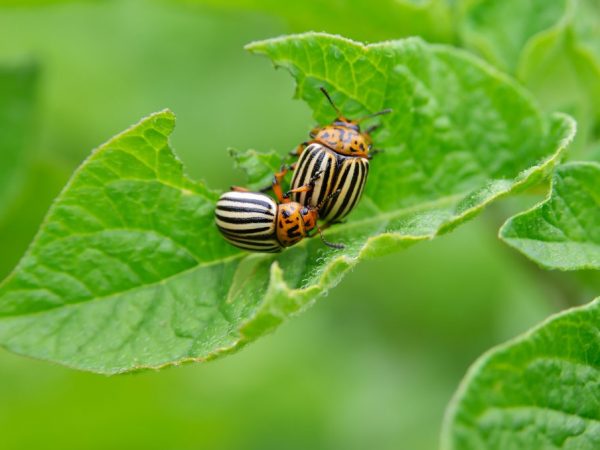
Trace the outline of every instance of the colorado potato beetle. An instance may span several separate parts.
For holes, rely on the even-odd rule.
[[[279,252],[284,248],[294,245],[305,237],[310,237],[310,232],[316,228],[325,244],[333,248],[342,249],[344,245],[331,243],[324,239],[321,227],[316,226],[322,204],[314,206],[306,206],[291,200],[290,195],[299,192],[306,192],[313,189],[315,180],[321,175],[317,172],[313,178],[305,185],[290,191],[284,195],[280,186],[281,177],[275,177],[272,188],[280,203],[278,203],[264,193],[256,192],[251,192],[243,188],[235,187],[229,192],[222,194],[217,203],[215,213],[217,227],[228,242],[241,249],[256,252]],[[323,200],[328,201],[337,196],[338,192],[334,192]]]
[[[323,204],[319,211],[320,217],[327,222],[333,223],[342,219],[354,208],[360,199],[366,182],[369,170],[369,161],[373,154],[370,133],[378,127],[374,125],[361,133],[359,123],[363,120],[392,112],[388,108],[353,121],[345,118],[335,104],[325,88],[321,87],[323,93],[337,114],[337,118],[332,124],[321,127],[316,127],[309,133],[312,140],[300,144],[296,151],[299,156],[298,162],[292,166],[294,173],[291,184],[293,190],[305,185],[307,181],[314,178],[317,172],[321,174],[314,183],[314,188],[309,191],[294,192],[293,200],[302,204],[312,206]],[[337,196],[327,199],[331,192],[340,192]]]

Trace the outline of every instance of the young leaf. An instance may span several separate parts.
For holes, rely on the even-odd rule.
[[[460,36],[467,47],[477,51],[482,54],[496,66],[510,72],[516,72],[522,51],[533,37],[556,26],[567,13],[569,6],[570,0],[547,1],[543,0],[532,0],[524,2],[517,0],[463,0],[459,2],[460,8]]]
[[[594,128],[600,121],[600,43],[600,11],[598,2],[591,0],[560,0],[556,1],[534,0],[524,2],[519,0],[464,0],[462,4],[460,31],[461,40],[466,47],[479,52],[496,65],[515,74],[534,94],[548,111],[560,110],[574,115],[578,122],[579,133],[578,140],[587,146],[594,137]]]
[[[446,413],[442,435],[442,449],[451,450],[485,449],[490,450],[525,449],[532,450],[564,449],[591,450],[600,448],[600,412],[598,394],[600,387],[600,340],[598,330],[600,319],[600,297],[590,304],[563,312],[550,318],[524,335],[488,351],[468,371]]]
[[[235,167],[242,170],[246,176],[246,182],[245,186],[249,189],[256,190],[262,189],[271,185],[274,173],[280,170],[284,160],[280,154],[273,150],[268,152],[260,153],[254,150],[248,150],[241,152],[230,148],[229,155],[233,158]]]
[[[395,107],[395,113],[384,117],[384,129],[375,140],[387,150],[373,161],[366,194],[347,222],[325,230],[329,240],[347,244],[343,252],[325,247],[318,238],[307,239],[277,255],[246,254],[226,244],[213,224],[213,210],[217,195],[185,177],[166,140],[174,125],[171,112],[157,113],[102,146],[80,167],[53,206],[31,248],[0,289],[0,343],[13,351],[97,372],[112,373],[216,357],[244,346],[312,303],[363,258],[394,251],[449,230],[478,213],[486,205],[501,196],[530,185],[546,175],[574,134],[574,123],[566,116],[544,117],[517,84],[471,56],[444,46],[430,46],[415,38],[367,46],[338,37],[311,33],[255,43],[250,49],[267,54],[291,71],[298,83],[298,92],[313,108],[319,120],[332,120],[333,113],[317,88],[326,85],[342,109],[352,117],[386,107]]]
[[[546,268],[565,270],[600,269],[600,164],[591,162],[581,162],[559,165],[553,175],[552,190],[548,199],[526,212],[517,215],[509,219],[500,230],[500,237],[508,244]]]
[[[0,67],[0,220],[22,183],[25,168],[28,162],[29,137],[32,133],[34,104],[34,91],[36,75],[35,67],[29,64],[20,66]]]

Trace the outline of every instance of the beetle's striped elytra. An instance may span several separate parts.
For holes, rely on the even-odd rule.
[[[306,205],[319,205],[332,192],[339,190],[339,195],[325,202],[319,213],[320,218],[328,222],[334,222],[340,220],[348,214],[359,201],[365,186],[369,171],[369,162],[368,158],[352,157],[338,154],[330,149],[319,144],[315,143],[309,145],[301,155],[295,170],[291,185],[294,189],[306,184],[306,180],[314,177],[316,173],[321,172],[314,185],[314,189],[308,192],[297,193],[293,194],[293,200]]]
[[[321,175],[319,171],[306,185],[293,189],[284,195],[279,184],[284,172],[279,172],[274,178],[273,189],[280,202],[276,202],[264,193],[250,192],[242,188],[236,188],[221,195],[216,205],[215,214],[216,225],[226,240],[235,246],[244,250],[255,252],[279,252],[284,248],[294,245],[305,237],[310,237],[310,233],[313,229],[317,228],[324,243],[332,248],[343,248],[342,244],[333,244],[326,241],[317,225],[319,210],[325,203],[336,198],[340,193],[336,191],[325,197],[321,203],[314,207],[301,204],[290,200],[290,194],[313,191],[315,180]]]
[[[249,251],[272,252],[280,251],[281,247],[275,236],[277,205],[275,201],[265,194],[245,192],[230,191],[223,194],[217,202],[215,217],[217,225],[226,240],[238,247]]]
[[[321,173],[314,183],[314,188],[311,192],[294,193],[293,200],[306,205],[314,206],[319,204],[332,192],[339,191],[339,195],[325,202],[319,212],[319,217],[329,223],[333,223],[342,219],[359,203],[369,172],[369,160],[373,154],[370,134],[376,127],[371,127],[361,133],[359,122],[367,118],[389,113],[389,108],[356,120],[345,119],[325,89],[320,89],[339,116],[332,124],[322,127],[315,127],[310,134],[312,140],[300,145],[297,150],[299,160],[295,166],[291,186],[295,189],[307,183],[307,180],[314,178],[317,172]]]

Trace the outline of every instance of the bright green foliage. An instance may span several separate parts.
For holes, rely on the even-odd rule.
[[[600,269],[600,163],[585,162],[562,165],[558,166],[553,177],[552,190],[549,198],[529,211],[515,216],[507,221],[500,231],[500,236],[506,242],[546,268],[566,270]]]
[[[280,154],[273,150],[267,152],[261,153],[254,150],[249,150],[241,152],[234,149],[230,149],[230,154],[234,161],[235,167],[244,171],[246,175],[246,181],[245,185],[248,189],[257,190],[270,186],[273,179],[273,174],[279,170],[285,160]]]
[[[180,164],[168,146],[167,137],[174,127],[174,115],[168,111],[154,115],[97,149],[75,174],[50,211],[34,243],[13,274],[0,289],[0,339],[6,347],[15,351],[87,369],[108,372],[143,366],[152,366],[205,354],[203,347],[212,344],[211,350],[230,344],[230,325],[246,306],[247,298],[226,290],[232,282],[239,255],[223,242],[213,224],[213,207],[217,195],[183,177]]]
[[[600,410],[598,406],[600,386],[600,340],[597,335],[600,321],[600,297],[587,306],[572,309],[552,317],[542,324],[519,338],[490,350],[473,365],[448,409],[442,436],[442,448],[460,450],[481,449],[492,450],[533,449],[592,450],[600,448]]]
[[[329,240],[346,243],[346,250],[336,251],[324,246],[319,239],[307,239],[277,256],[244,253],[226,244],[213,225],[213,206],[218,195],[185,177],[167,142],[175,121],[171,112],[156,113],[101,147],[79,168],[50,211],[37,238],[12,275],[0,288],[0,343],[12,351],[59,362],[82,369],[110,373],[211,358],[236,349],[267,332],[308,305],[337,282],[359,259],[394,251],[449,230],[478,213],[487,204],[504,195],[531,185],[549,172],[574,134],[574,123],[565,115],[545,117],[517,85],[474,57],[444,46],[429,46],[417,38],[366,46],[339,37],[310,33],[251,44],[250,51],[266,54],[293,74],[298,84],[298,94],[311,105],[319,122],[333,119],[333,113],[316,87],[326,85],[343,111],[352,117],[392,106],[396,111],[382,119],[384,126],[375,141],[387,151],[373,160],[367,192],[348,222],[326,230]],[[275,162],[273,155],[253,164],[242,156],[240,164],[252,167],[252,181],[258,183]]]
[[[529,1],[513,0],[465,0],[461,2],[460,34],[463,45],[480,53],[497,66],[513,73],[532,91],[546,109],[550,111],[559,110],[573,114],[578,121],[581,143],[587,143],[594,139],[594,125],[600,123],[600,3],[594,0],[533,0]]]
[[[297,2],[285,2],[278,0],[230,0],[226,2],[218,0],[183,0],[189,3],[201,4],[226,9],[244,9],[260,11],[283,19],[294,32],[317,30],[326,30],[331,33],[338,33],[354,39],[375,41],[417,35],[431,42],[452,42],[454,33],[452,22],[451,7],[446,0],[355,0],[337,1],[305,0]]]
[[[555,1],[539,0],[526,1],[512,0],[507,1],[495,0],[488,1],[480,0],[464,0],[459,3],[460,7],[460,32],[461,38],[467,46],[481,53],[495,65],[511,72],[516,72],[521,53],[533,37],[553,27],[558,24],[567,11],[569,0],[559,0]]]
[[[7,209],[9,204],[21,185],[28,159],[34,108],[34,90],[36,74],[35,68],[31,65],[24,65],[11,67],[0,67],[0,220]]]

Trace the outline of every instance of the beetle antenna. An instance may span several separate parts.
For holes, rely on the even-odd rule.
[[[331,248],[338,249],[344,249],[346,245],[339,243],[333,243],[326,240],[324,236],[321,228],[319,227],[318,229],[322,242],[326,245]]]
[[[390,108],[386,108],[386,109],[373,113],[364,116],[354,121],[357,122],[357,123],[370,118],[382,115],[388,114],[394,111]]]
[[[338,108],[333,101],[327,90],[326,91],[325,87],[321,86],[320,89],[321,91],[325,96],[333,108],[336,112],[339,118],[343,117],[343,116]]]
[[[379,124],[375,124],[367,128],[364,132],[366,134],[371,134],[376,130],[379,128],[380,128],[381,124],[377,123]]]

